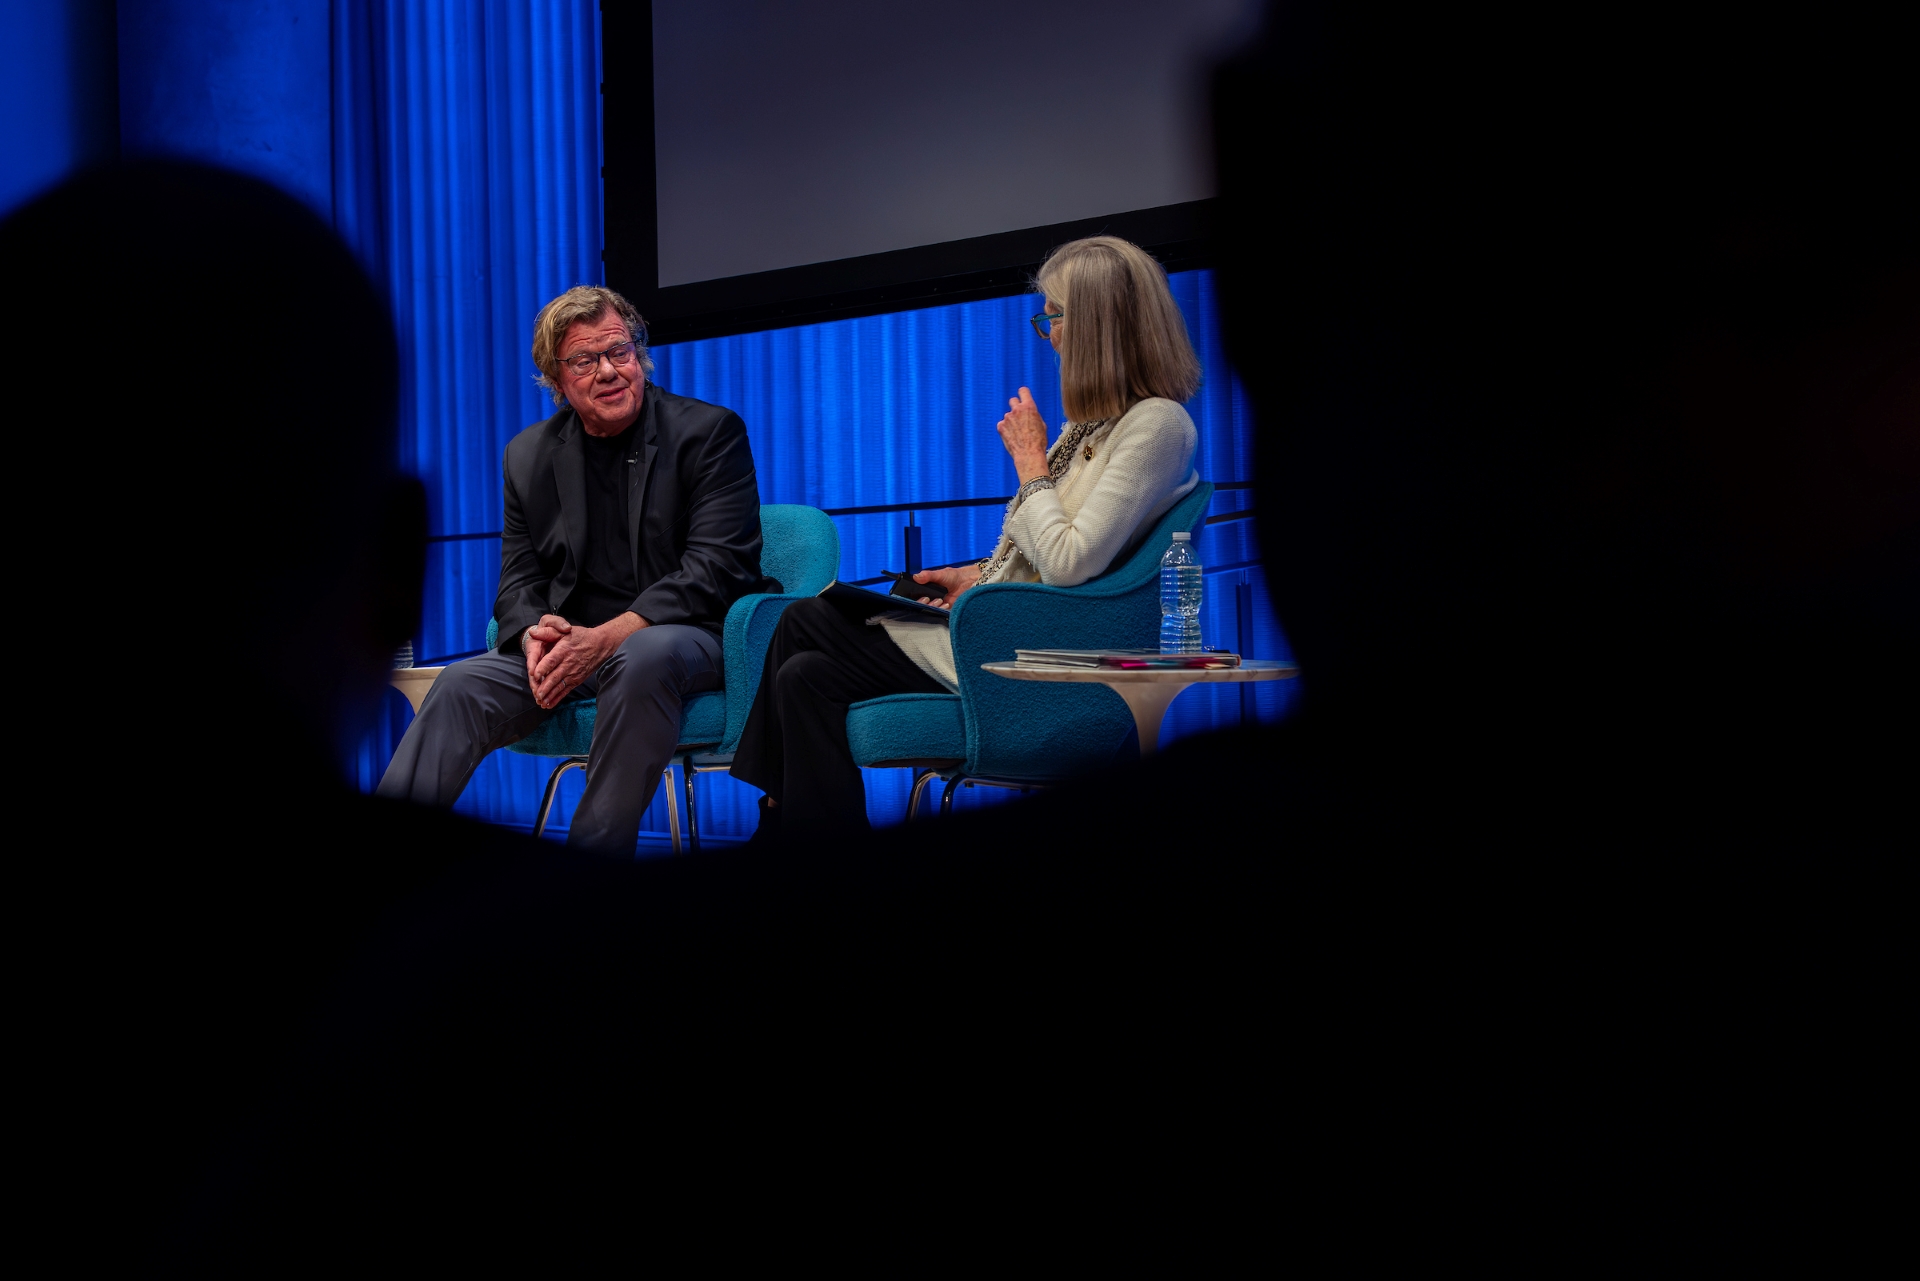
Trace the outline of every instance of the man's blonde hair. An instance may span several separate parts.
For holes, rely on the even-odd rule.
[[[556,405],[567,402],[560,380],[561,367],[558,353],[568,329],[577,322],[593,323],[604,320],[609,310],[620,317],[636,347],[643,374],[651,375],[654,366],[647,348],[645,323],[636,308],[618,293],[604,287],[583,285],[570,288],[544,306],[536,317],[531,355],[540,372],[535,381],[550,392]]]
[[[1034,283],[1047,300],[1059,305],[1065,316],[1060,352],[1063,407],[1070,420],[1087,421],[1119,416],[1143,399],[1157,396],[1184,403],[1198,390],[1203,373],[1159,262],[1135,245],[1117,237],[1099,236],[1070,242],[1057,248],[1039,269]]]

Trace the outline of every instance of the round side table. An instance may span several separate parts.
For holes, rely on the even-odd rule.
[[[431,686],[444,667],[415,667],[395,669],[390,673],[390,684],[406,697],[417,715],[424,699]]]
[[[1239,667],[1208,669],[1135,669],[1047,666],[1009,662],[982,664],[983,670],[1009,679],[1107,684],[1126,702],[1135,717],[1142,757],[1153,754],[1165,712],[1173,700],[1190,685],[1203,682],[1240,682],[1288,679],[1298,674],[1294,664],[1270,660],[1245,660]]]

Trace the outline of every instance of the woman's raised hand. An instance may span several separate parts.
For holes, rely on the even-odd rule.
[[[945,599],[938,601],[928,601],[948,609],[962,593],[978,583],[980,571],[977,564],[922,571],[913,575],[914,582],[938,587]]]
[[[1021,386],[1018,399],[1009,399],[1010,410],[996,427],[1014,462],[1019,479],[1024,482],[1047,474],[1047,428],[1028,387]]]

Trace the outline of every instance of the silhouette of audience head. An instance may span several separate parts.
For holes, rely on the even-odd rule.
[[[41,372],[39,408],[23,417],[16,481],[37,495],[39,518],[27,533],[48,634],[66,631],[71,642],[49,646],[58,681],[142,743],[138,773],[184,767],[187,753],[164,749],[203,715],[249,745],[223,768],[312,777],[323,753],[353,740],[369,719],[394,650],[411,636],[418,610],[424,527],[421,489],[397,473],[394,430],[400,374],[394,328],[383,300],[344,244],[301,203],[255,179],[191,163],[147,160],[83,173],[14,212],[0,229],[0,266],[16,355]]]

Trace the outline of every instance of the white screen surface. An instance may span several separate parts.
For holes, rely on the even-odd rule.
[[[1252,0],[849,0],[654,0],[654,92],[660,287],[821,262],[1192,201],[1214,194],[1206,138],[1204,73],[1213,60],[1251,34],[1261,5]]]

